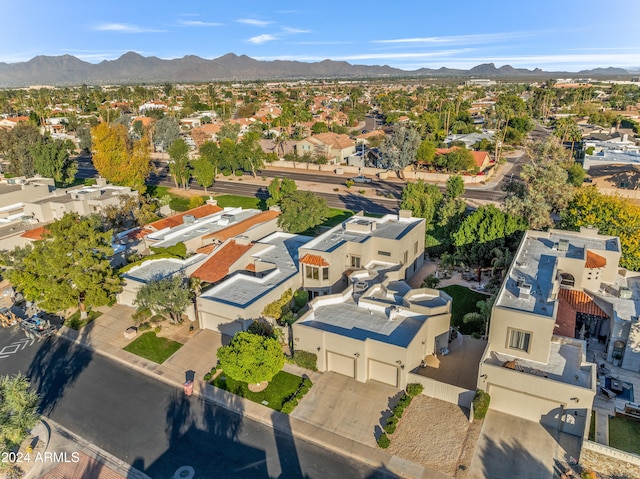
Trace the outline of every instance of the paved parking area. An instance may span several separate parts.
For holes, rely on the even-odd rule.
[[[540,424],[513,416],[489,410],[485,419],[468,475],[468,479],[553,479],[556,462],[569,463],[570,457],[578,458],[579,444],[578,437],[552,430]]]
[[[309,392],[292,413],[291,417],[313,424],[326,430],[376,448],[376,427],[380,428],[383,412],[388,411],[390,401],[397,401],[401,391],[393,387],[372,381],[361,383],[342,375],[331,372],[325,372],[318,379]]]

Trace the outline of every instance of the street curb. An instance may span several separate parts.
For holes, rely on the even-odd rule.
[[[198,389],[194,388],[193,395],[201,399],[242,417],[246,417],[256,422],[294,438],[301,439],[334,453],[374,467],[379,466],[385,466],[394,474],[409,478],[422,478],[426,470],[424,466],[408,461],[397,456],[392,456],[359,442],[331,432],[258,404],[252,402],[244,398],[237,396],[240,401],[263,408],[269,412],[269,417],[251,413],[245,407],[242,413],[233,408],[224,400],[218,400],[213,396],[204,392],[209,388],[214,391],[214,387],[198,379]],[[139,365],[131,363],[122,358],[118,357],[75,338],[67,336],[61,328],[58,335],[64,339],[79,346],[124,365],[148,376],[160,380],[170,386],[181,389],[182,385],[162,375],[149,370]],[[273,414],[292,420],[297,421],[310,427],[334,435],[337,440],[332,442],[323,441],[311,432],[297,430],[295,435],[291,427],[282,427],[274,423]],[[352,447],[346,450],[338,444],[347,441],[357,448],[366,448],[370,455],[355,452]],[[232,394],[220,389],[218,395]],[[377,461],[372,461],[371,456],[378,456]],[[416,475],[419,470],[420,474]]]
[[[48,418],[44,422],[48,422],[52,431],[58,431],[63,433],[66,438],[80,445],[83,450],[92,452],[88,456],[96,461],[109,467],[119,474],[128,479],[152,479],[151,477],[136,469],[120,459],[112,455],[106,451],[78,436],[69,430],[52,420]]]

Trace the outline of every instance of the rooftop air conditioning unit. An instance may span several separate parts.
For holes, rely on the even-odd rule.
[[[560,239],[558,245],[558,251],[562,251],[564,252],[568,251],[569,247],[569,241],[565,239]]]
[[[194,224],[196,219],[194,215],[184,215],[183,219],[183,223],[186,224]]]
[[[618,297],[622,299],[631,299],[632,295],[632,294],[631,290],[627,287],[620,287],[618,291]]]

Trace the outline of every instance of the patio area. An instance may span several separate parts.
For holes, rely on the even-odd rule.
[[[459,335],[449,346],[449,353],[446,355],[430,355],[425,358],[425,367],[418,368],[415,373],[435,380],[440,382],[457,386],[465,389],[472,390],[476,389],[477,380],[480,361],[486,347],[487,342],[470,336]]]

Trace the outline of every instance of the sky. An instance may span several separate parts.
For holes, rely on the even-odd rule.
[[[312,62],[328,59],[368,65],[388,65],[406,70],[447,67],[467,69],[482,63],[552,71],[572,71],[609,66],[640,70],[640,0],[543,0],[522,2],[511,0],[406,0],[386,1],[330,0],[312,1],[196,0],[186,1],[110,0],[105,2],[69,0],[59,2],[0,0],[0,30],[4,39],[0,44],[0,62],[12,63],[26,61],[38,55],[72,55],[92,63],[115,59],[129,51],[165,59],[194,55],[211,60],[228,53],[243,54],[259,60],[293,60]]]

